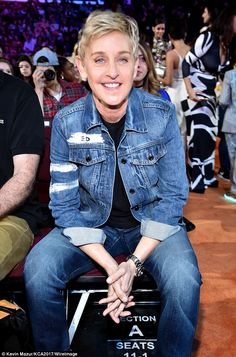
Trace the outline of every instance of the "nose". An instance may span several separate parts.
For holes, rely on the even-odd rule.
[[[110,61],[108,65],[108,68],[107,75],[113,79],[117,78],[119,74],[117,63],[114,61]]]

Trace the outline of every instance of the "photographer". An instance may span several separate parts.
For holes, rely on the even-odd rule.
[[[58,55],[45,46],[44,48],[34,54],[33,59],[33,64],[36,68],[33,74],[33,79],[35,87],[35,91],[39,99],[44,117],[45,135],[45,141],[44,154],[39,167],[39,171],[37,179],[37,186],[40,197],[40,201],[47,205],[49,200],[48,194],[50,178],[49,167],[51,128],[52,120],[58,111],[67,105],[86,95],[86,90],[81,83],[70,83],[60,79],[57,74],[59,67]],[[48,213],[46,210],[46,216]],[[48,220],[48,217],[44,218]]]
[[[81,83],[69,83],[61,79],[57,76],[57,72],[59,64],[57,54],[46,47],[44,47],[33,56],[33,63],[36,68],[33,74],[33,78],[35,86],[35,91],[38,96],[44,116],[46,122],[44,126],[51,126],[51,121],[57,112],[62,108],[67,105],[72,103],[76,100],[82,97],[87,93],[84,87]]]

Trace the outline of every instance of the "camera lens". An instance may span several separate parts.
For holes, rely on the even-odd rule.
[[[44,76],[47,81],[51,81],[55,79],[55,75],[56,75],[54,71],[50,69],[48,69],[44,72]]]

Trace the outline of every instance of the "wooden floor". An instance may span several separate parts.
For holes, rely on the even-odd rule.
[[[196,224],[196,228],[189,236],[198,257],[199,265],[203,280],[201,292],[200,317],[192,356],[197,357],[236,357],[236,246],[236,204],[227,202],[223,197],[224,192],[228,190],[230,184],[220,180],[220,188],[208,188],[204,194],[191,193],[185,211],[185,216]]]

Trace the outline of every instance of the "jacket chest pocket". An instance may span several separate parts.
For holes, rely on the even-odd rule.
[[[153,146],[146,147],[132,154],[131,161],[132,166],[136,174],[143,180],[143,184],[147,187],[151,187],[157,185],[159,180],[159,162],[162,157],[166,154],[166,149],[163,143]]]
[[[89,147],[85,147],[71,146],[70,144],[69,151],[69,160],[74,163],[78,165],[79,179],[80,185],[89,190],[94,188],[99,182],[102,171],[103,166],[106,160],[105,150],[96,148]]]

